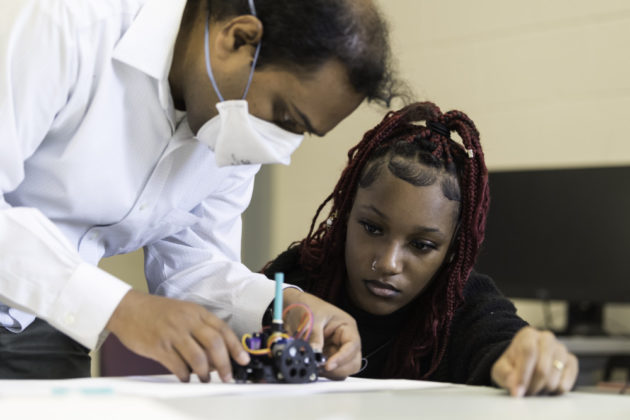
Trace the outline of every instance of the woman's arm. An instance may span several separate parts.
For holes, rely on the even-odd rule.
[[[577,359],[566,348],[550,331],[540,331],[527,325],[517,314],[514,306],[496,287],[489,277],[473,272],[465,288],[465,303],[457,312],[453,321],[447,359],[449,364],[451,374],[456,382],[483,385],[494,384],[509,390],[512,396],[533,395],[543,393],[557,394],[569,391],[574,384],[578,371]]]
[[[515,307],[496,287],[490,278],[472,271],[464,290],[464,303],[456,312],[452,322],[447,352],[443,361],[446,369],[440,369],[435,373],[447,376],[435,379],[477,385],[491,385],[492,381],[490,373],[493,365],[509,345],[516,333],[528,324],[517,315]]]

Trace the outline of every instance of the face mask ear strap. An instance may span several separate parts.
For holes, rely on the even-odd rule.
[[[210,12],[209,10],[205,26],[205,35],[204,39],[205,53],[205,63],[208,76],[217,95],[220,101],[223,103],[224,99],[219,89],[213,74],[210,60],[209,41],[209,28]],[[259,42],[256,48],[246,86],[242,98],[245,99],[249,90],[252,80],[259,55],[261,46],[261,42]],[[253,16],[256,16],[256,12],[253,0],[249,0],[250,11]]]
[[[249,4],[250,10],[252,15],[257,16],[255,7],[254,0],[249,0]]]
[[[259,42],[256,48],[255,54],[251,65],[251,68],[246,87],[243,94],[242,99],[245,99],[246,97],[251,84],[258,58],[261,46],[261,43]]]
[[[209,28],[210,12],[209,10],[205,26],[205,36],[204,40],[205,50],[205,60],[206,68],[208,76],[217,95],[220,101],[223,102],[224,100],[223,96],[222,96],[214,78],[211,66],[210,58],[209,43]]]
[[[249,90],[255,69],[258,59],[261,46],[261,42],[259,42],[256,48],[255,54],[252,62],[251,69],[245,89],[243,95],[242,99],[245,99]],[[256,9],[255,7],[254,0],[249,0],[250,11],[253,16],[257,17]]]

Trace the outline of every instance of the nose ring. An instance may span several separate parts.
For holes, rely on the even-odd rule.
[[[375,272],[376,270],[376,260],[373,260],[371,267],[371,270]]]

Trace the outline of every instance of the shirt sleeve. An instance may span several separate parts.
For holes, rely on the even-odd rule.
[[[174,235],[145,247],[145,271],[150,292],[170,297],[199,303],[217,316],[226,321],[238,335],[260,330],[264,312],[274,296],[275,284],[263,275],[252,272],[240,262],[241,234],[242,227],[241,214],[250,203],[255,173],[259,170],[258,164],[231,168],[232,174],[221,182],[222,188],[194,208],[187,216],[193,215],[198,218],[196,223]]]
[[[82,261],[77,252],[57,227],[41,212],[35,209],[22,207],[13,208],[5,199],[5,194],[17,188],[25,177],[25,163],[41,144],[54,123],[55,116],[62,110],[72,91],[78,61],[72,30],[61,24],[63,9],[56,15],[46,8],[46,2],[20,1],[3,4],[0,18],[0,135],[0,302],[38,316],[82,344],[91,348],[95,346],[99,335],[117,305],[129,288],[126,284],[101,270]]]
[[[89,348],[94,348],[101,333],[116,306],[129,289],[128,285],[96,267],[82,261],[71,245],[55,226],[36,209],[20,208],[13,208],[0,211],[0,248],[3,253],[0,263],[0,299],[10,306],[36,314],[67,335]]]
[[[447,355],[451,381],[473,385],[491,385],[491,378],[490,374],[492,366],[505,350],[517,332],[528,324],[516,314],[516,309],[511,301],[500,292],[489,277],[473,272],[470,277],[464,291],[465,302],[457,311],[453,320],[449,341]]]

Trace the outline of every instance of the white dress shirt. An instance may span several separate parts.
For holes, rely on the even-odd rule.
[[[150,292],[200,303],[227,322],[238,334],[259,330],[263,312],[273,298],[274,284],[240,264],[241,214],[250,202],[257,165],[217,168],[212,150],[195,139],[183,114],[175,111],[167,80],[185,0],[10,0],[0,5],[0,226],[0,325],[17,333],[22,330],[37,316],[87,347],[93,349],[103,328],[130,286],[95,266],[102,257],[125,253],[144,246],[146,275]]]

